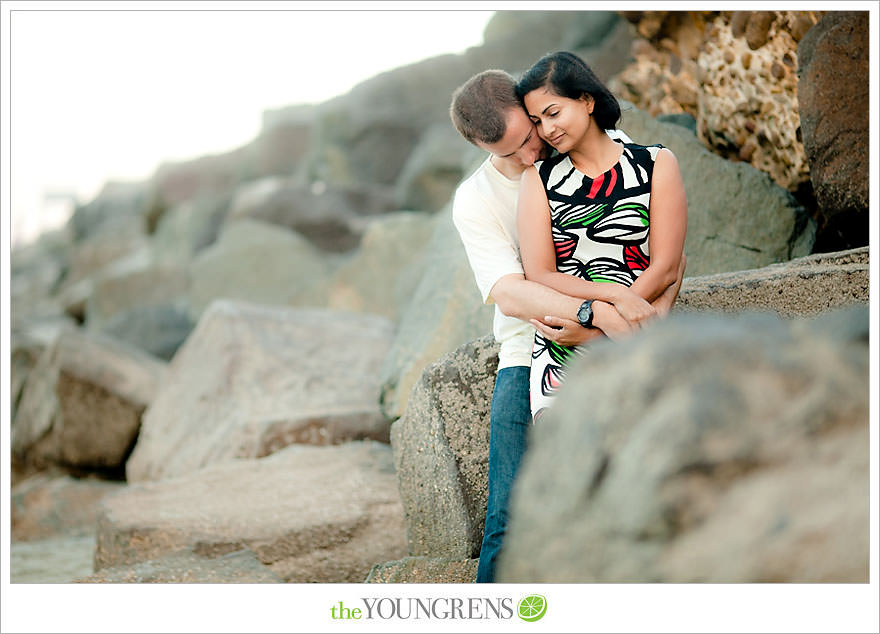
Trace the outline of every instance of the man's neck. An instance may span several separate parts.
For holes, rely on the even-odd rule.
[[[503,175],[508,179],[518,181],[528,166],[525,165],[517,159],[512,159],[504,158],[492,155],[490,159],[494,167]]]

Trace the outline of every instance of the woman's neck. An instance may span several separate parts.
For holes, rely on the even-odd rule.
[[[609,137],[606,132],[593,122],[579,144],[572,148],[569,152],[569,158],[577,169],[588,176],[596,177],[610,169],[620,158],[622,149],[621,144],[616,142]]]

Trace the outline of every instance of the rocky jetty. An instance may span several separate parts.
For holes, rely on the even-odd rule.
[[[481,46],[394,69],[326,103],[268,111],[257,139],[226,154],[161,165],[146,183],[109,183],[95,199],[78,207],[67,226],[11,253],[12,581],[107,583],[271,583],[288,582],[467,583],[474,578],[486,505],[489,414],[498,350],[491,333],[492,307],[482,303],[450,214],[453,189],[485,156],[456,135],[447,113],[451,91],[474,73],[493,67],[519,73],[550,49],[575,50],[617,91],[624,105],[622,128],[638,143],[662,143],[677,155],[688,195],[687,276],[671,317],[616,347],[595,346],[604,371],[578,367],[551,422],[539,429],[512,512],[511,544],[499,571],[508,581],[866,581],[867,567],[867,307],[869,291],[867,163],[839,148],[866,147],[867,105],[867,14],[856,12],[498,12],[489,24]],[[816,125],[842,87],[830,68],[844,68],[855,80],[832,117]]]

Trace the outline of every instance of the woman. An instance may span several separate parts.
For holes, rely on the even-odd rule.
[[[621,111],[616,99],[579,57],[565,51],[543,56],[518,82],[516,91],[541,137],[559,152],[558,156],[536,163],[524,173],[518,203],[518,232],[525,277],[567,294],[585,299],[579,318],[583,326],[591,324],[590,300],[611,302],[633,327],[640,327],[656,316],[651,303],[675,282],[683,255],[687,218],[686,196],[674,153],[659,145],[618,144],[605,131],[616,127]],[[532,353],[531,406],[535,422],[550,403],[564,375],[563,365],[579,350],[558,345],[537,333]]]

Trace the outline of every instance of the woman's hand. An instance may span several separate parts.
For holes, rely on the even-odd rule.
[[[649,302],[627,287],[621,286],[617,297],[613,301],[614,306],[620,314],[631,326],[640,327],[644,325],[657,316],[657,311]]]

